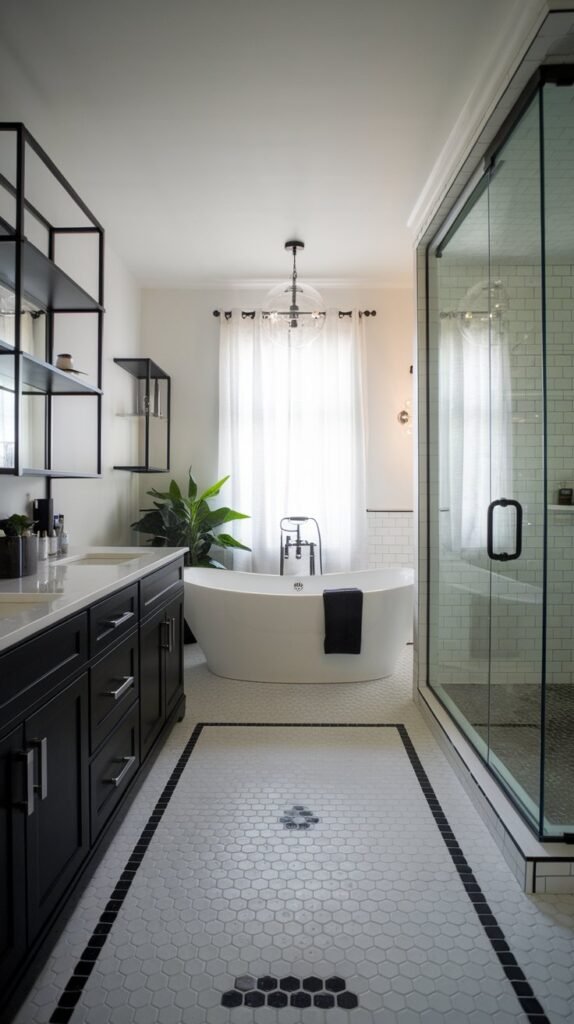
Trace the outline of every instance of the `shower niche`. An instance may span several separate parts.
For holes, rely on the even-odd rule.
[[[574,840],[574,509],[559,504],[559,493],[574,488],[574,68],[563,66],[541,68],[491,147],[455,215],[438,231],[427,252],[429,319],[428,351],[429,395],[429,684],[536,834],[546,840]]]

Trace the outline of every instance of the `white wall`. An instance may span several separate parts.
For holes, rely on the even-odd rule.
[[[139,290],[120,260],[108,246],[106,250],[106,289],[104,327],[104,360],[102,436],[103,473],[101,479],[54,480],[52,486],[55,513],[64,513],[71,544],[125,544],[133,541],[129,525],[137,515],[139,492],[137,476],[112,469],[120,453],[119,432],[115,413],[131,394],[131,383],[127,374],[113,364],[114,356],[137,355],[139,342]],[[62,412],[62,424],[71,465],[91,464],[94,455],[93,436],[90,412],[95,405],[92,399],[69,399],[70,407]],[[1,477],[0,482],[0,518],[15,512],[30,512],[29,503],[33,497],[45,497],[45,482],[43,478],[27,477],[23,478]],[[82,368],[81,358],[76,355],[75,366]]]
[[[141,480],[142,497],[150,486],[161,486],[172,476],[184,482],[190,463],[201,486],[215,482],[217,471],[218,414],[218,350],[219,320],[212,315],[214,309],[250,309],[260,306],[268,289],[222,287],[205,289],[148,289],[142,293],[142,354],[150,356],[172,376],[172,457],[170,474],[155,477],[147,476]],[[411,396],[413,379],[408,370],[413,361],[414,299],[411,290],[341,287],[326,287],[319,282],[311,282],[322,290],[327,305],[342,308],[376,309],[377,317],[366,319],[369,438],[367,492],[367,507],[381,510],[412,509],[412,436],[397,422],[397,415]]]

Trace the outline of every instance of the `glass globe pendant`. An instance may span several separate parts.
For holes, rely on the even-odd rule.
[[[270,290],[265,300],[263,316],[264,331],[273,342],[289,347],[299,348],[311,343],[319,334],[324,326],[325,316],[323,299],[317,290],[298,281],[296,262],[297,249],[304,249],[304,242],[292,240],[285,243],[285,249],[293,252],[293,267],[291,280],[276,286]]]

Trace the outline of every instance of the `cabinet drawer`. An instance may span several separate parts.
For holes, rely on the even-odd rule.
[[[87,658],[87,614],[83,612],[18,645],[15,649],[0,656],[0,706],[2,720],[8,722],[46,696],[56,687],[81,669]]]
[[[153,573],[146,577],[140,582],[141,606],[141,614],[143,618],[153,612],[164,603],[172,598],[176,592],[176,588],[181,588],[183,581],[183,560],[178,559],[164,568]]]
[[[102,601],[92,606],[89,611],[90,619],[90,656],[94,657],[128,633],[138,624],[138,596],[137,583],[114,594]]]
[[[126,789],[136,774],[139,766],[139,709],[137,702],[112,733],[101,750],[93,760],[90,769],[91,821],[91,839],[93,843],[103,826],[122,797]]]
[[[92,754],[120,720],[139,694],[139,666],[137,633],[116,646],[101,660],[93,666],[90,672],[90,750]]]

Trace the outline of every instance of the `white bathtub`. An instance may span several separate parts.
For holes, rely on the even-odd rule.
[[[277,576],[201,568],[188,568],[184,570],[185,588],[185,616],[206,657],[208,666],[213,673],[227,678],[269,682],[311,683],[375,680],[393,673],[401,650],[411,637],[412,623],[414,570],[398,568],[341,573],[310,577]],[[323,590],[357,586],[364,592],[361,654],[324,654],[324,629]]]

